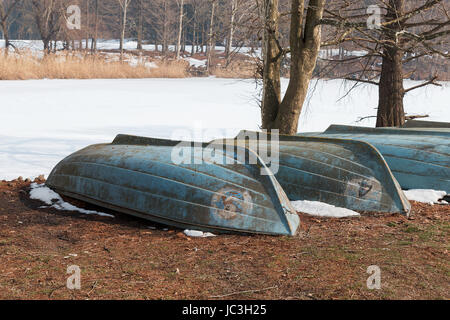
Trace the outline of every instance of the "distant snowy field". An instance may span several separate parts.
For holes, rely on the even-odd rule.
[[[13,179],[19,176],[32,178],[40,174],[48,175],[54,165],[69,154],[87,145],[112,141],[116,134],[123,133],[164,138],[184,138],[207,141],[219,137],[232,137],[242,129],[257,130],[260,123],[260,111],[256,102],[258,90],[253,81],[209,78],[188,78],[182,79],[100,80],[64,80],[0,81],[0,179]],[[301,115],[299,131],[323,131],[331,124],[343,124],[373,126],[376,119],[369,119],[357,124],[359,117],[375,115],[378,95],[375,87],[365,85],[358,88],[347,98],[339,100],[345,93],[348,85],[339,80],[315,82],[311,83],[310,98]],[[405,102],[406,112],[410,114],[430,114],[429,120],[450,121],[449,103],[450,99],[450,88],[448,83],[443,86],[423,88],[409,94]],[[414,86],[414,82],[406,81],[406,87]],[[287,80],[283,80],[283,87],[287,86]]]

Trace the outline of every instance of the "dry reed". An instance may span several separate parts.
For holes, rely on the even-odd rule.
[[[185,61],[168,61],[156,63],[157,67],[150,67],[142,63],[131,64],[126,62],[112,61],[108,61],[107,57],[99,55],[95,56],[89,55],[84,56],[79,54],[50,54],[43,57],[38,57],[29,52],[18,54],[10,54],[6,57],[0,50],[0,80],[18,80],[41,79],[107,79],[130,78],[182,78],[187,76],[187,67]]]

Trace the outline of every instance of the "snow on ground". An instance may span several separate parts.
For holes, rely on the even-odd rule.
[[[344,208],[335,207],[335,206],[324,203],[314,201],[310,201],[304,200],[306,201],[295,201],[291,202],[294,208],[299,212],[315,216],[339,218],[360,216],[360,214],[354,211]]]
[[[207,60],[200,60],[192,58],[186,58],[185,60],[189,62],[190,66],[192,66],[198,68],[202,67],[206,67]]]
[[[46,184],[41,184],[33,183],[31,185],[30,198],[35,200],[39,200],[47,204],[47,207],[43,206],[43,208],[51,207],[63,211],[72,211],[79,212],[83,214],[92,215],[92,214],[106,217],[110,217],[114,218],[114,216],[112,215],[100,212],[82,209],[64,201],[61,196],[49,188],[44,185]]]
[[[215,235],[211,233],[207,232],[198,231],[194,230],[185,230],[184,233],[186,236],[191,237],[198,237],[202,238],[211,237],[215,237]]]
[[[436,204],[447,204],[447,202],[442,200],[447,194],[447,192],[445,191],[440,191],[425,189],[413,189],[405,191],[404,192],[405,194],[408,199],[408,200],[431,204],[431,205]]]
[[[183,79],[131,79],[109,80],[54,80],[0,81],[0,179],[13,179],[19,176],[34,178],[40,174],[48,175],[53,167],[66,156],[90,144],[110,142],[119,133],[177,139],[189,139],[206,141],[222,137],[234,137],[241,129],[258,130],[260,123],[260,110],[257,103],[258,90],[253,80],[205,78],[187,78]],[[323,131],[331,124],[343,124],[373,126],[376,119],[369,119],[359,123],[355,121],[360,117],[376,114],[377,92],[375,87],[366,85],[359,87],[347,98],[340,100],[349,85],[339,80],[321,81],[312,81],[310,92],[311,97],[304,107],[299,124],[300,132]],[[450,99],[450,88],[448,83],[443,86],[423,88],[408,94],[405,100],[406,112],[412,114],[430,114],[429,120],[450,121],[448,106]],[[418,83],[406,80],[406,88]],[[282,83],[285,90],[288,82],[285,78]]]

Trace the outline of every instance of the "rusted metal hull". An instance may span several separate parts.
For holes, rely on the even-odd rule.
[[[299,225],[299,218],[276,179],[272,176],[261,175],[259,170],[265,166],[258,157],[258,163],[254,165],[240,163],[235,154],[223,150],[223,156],[232,163],[220,165],[201,161],[196,164],[196,149],[189,147],[186,151],[191,151],[192,159],[191,164],[175,164],[172,160],[174,142],[119,135],[112,144],[93,145],[71,155],[62,161],[54,168],[47,181],[47,185],[59,193],[91,203],[160,223],[183,228],[191,228],[218,233],[225,232],[252,233],[278,235],[294,235]],[[253,151],[244,150],[247,154]]]
[[[346,139],[339,139],[319,137],[280,136],[279,151],[279,169],[275,176],[291,201],[299,200],[320,201],[337,206],[359,211],[383,212],[402,213],[408,215],[410,210],[410,204],[380,153],[368,143]],[[238,137],[255,136],[249,132],[241,132]]]
[[[444,128],[438,129],[426,129],[370,128],[357,127],[333,125],[323,133],[310,133],[301,135],[343,138],[364,141],[373,145],[378,149],[385,159],[403,189],[428,189],[443,190],[450,194],[450,131]]]

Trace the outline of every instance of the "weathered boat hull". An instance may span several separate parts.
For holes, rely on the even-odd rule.
[[[289,199],[293,201],[301,200],[318,201],[359,211],[386,212],[409,214],[410,204],[380,153],[368,143],[343,139],[291,136],[279,136],[279,161],[277,165],[278,169],[275,175],[278,181],[285,191]],[[254,137],[255,133],[242,131],[236,139],[245,139],[245,137]],[[260,144],[258,152],[263,151],[265,155],[267,150],[261,150]],[[270,148],[269,142],[265,148]]]
[[[385,159],[394,175],[403,189],[428,189],[443,190],[450,194],[450,132],[446,129],[430,129],[426,130],[389,128],[368,128],[334,125],[322,133],[309,133],[300,135],[329,137],[350,139],[364,141],[373,145],[378,149]]]
[[[235,155],[223,150],[223,155],[231,164],[215,164],[203,161],[196,161],[196,148],[186,147],[192,154],[191,164],[175,164],[172,160],[175,142],[127,136],[118,136],[112,144],[93,145],[71,155],[62,161],[54,168],[47,181],[47,185],[59,193],[91,203],[160,223],[183,228],[191,228],[218,233],[225,232],[252,233],[278,235],[294,235],[299,225],[299,218],[274,176],[260,175],[260,169],[265,167],[258,157],[258,164],[253,165],[240,163]],[[250,149],[244,152],[251,153]]]
[[[438,129],[450,129],[450,123],[448,122],[437,122],[433,121],[413,120],[408,120],[403,127],[404,128],[410,128],[408,129],[416,128],[425,129],[429,128]]]

